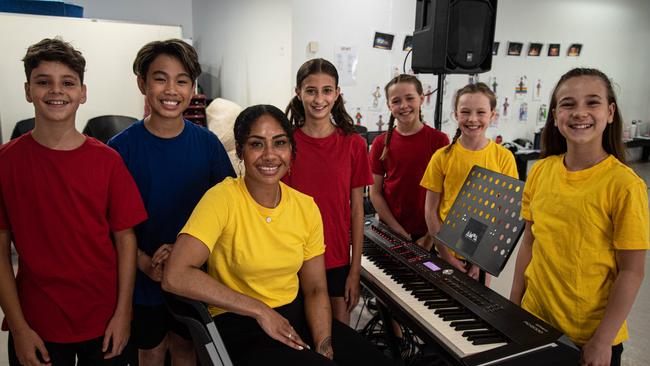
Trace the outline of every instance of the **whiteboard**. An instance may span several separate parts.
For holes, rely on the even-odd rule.
[[[137,87],[136,78],[132,71],[132,63],[139,49],[145,44],[151,41],[182,37],[181,26],[150,25],[91,19],[0,13],[0,76],[3,86],[0,90],[0,117],[2,142],[8,141],[16,122],[23,119],[34,117],[33,106],[25,100],[24,90],[25,76],[22,60],[28,47],[44,38],[61,37],[82,53],[86,60],[86,70],[84,81],[87,86],[87,102],[79,107],[76,120],[76,128],[81,131],[89,119],[97,116],[115,114],[141,118],[144,110],[144,99]]]

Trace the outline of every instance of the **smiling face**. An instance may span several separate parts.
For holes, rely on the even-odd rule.
[[[495,116],[495,112],[491,107],[489,98],[481,92],[474,93],[466,93],[460,96],[457,104],[455,114],[462,136],[469,138],[485,137],[485,133],[490,124],[493,120]]]
[[[34,105],[35,111],[35,117],[37,121],[54,122],[70,122],[74,123],[76,112],[80,104],[86,103],[86,87],[81,82],[78,74],[66,65],[60,62],[52,61],[42,61],[37,67],[33,69],[30,75],[29,82],[25,83],[25,90],[26,100]]]
[[[193,93],[193,81],[181,62],[175,57],[165,54],[161,54],[154,59],[149,66],[145,79],[138,77],[138,85],[141,92],[145,95],[147,102],[151,109],[151,118],[155,120],[173,120],[182,121],[182,113],[188,106],[191,100]]]
[[[331,111],[340,93],[340,89],[336,85],[336,81],[334,77],[324,73],[318,73],[307,76],[302,82],[300,86],[296,88],[296,93],[302,104],[305,111],[305,122],[316,122],[325,121],[329,122]]]
[[[264,184],[277,185],[279,181],[285,174],[290,167],[292,154],[291,144],[287,133],[276,119],[268,114],[263,114],[252,124],[250,132],[242,147],[242,157],[246,171],[245,179],[248,184]]]
[[[396,119],[399,124],[408,129],[420,122],[420,108],[423,102],[424,97],[418,93],[414,84],[406,82],[399,82],[388,87],[388,98],[387,103],[391,113]]]
[[[593,145],[595,149],[602,146],[603,133],[608,124],[613,122],[615,109],[615,103],[609,103],[607,89],[602,80],[594,76],[579,76],[568,79],[558,87],[555,95],[557,103],[553,111],[554,120],[560,132],[565,138],[568,146],[575,145]]]

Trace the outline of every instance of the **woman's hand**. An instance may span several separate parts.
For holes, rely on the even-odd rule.
[[[302,350],[305,348],[310,348],[301,338],[299,335],[291,325],[288,320],[267,305],[260,315],[256,319],[258,323],[267,334],[272,338],[278,341],[298,350]]]
[[[325,339],[318,345],[317,352],[327,358],[331,360],[333,359],[333,351],[332,346],[331,337],[328,337]]]

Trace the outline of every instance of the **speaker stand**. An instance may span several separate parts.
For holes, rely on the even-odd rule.
[[[434,116],[434,125],[435,129],[441,131],[442,121],[442,114],[444,87],[445,74],[437,74],[437,83],[436,100]]]

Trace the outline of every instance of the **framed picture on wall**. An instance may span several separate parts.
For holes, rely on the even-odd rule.
[[[540,56],[543,45],[542,43],[530,43],[528,49],[527,56],[535,57]]]
[[[410,51],[412,50],[413,36],[411,35],[406,35],[404,39],[403,47],[403,51]]]
[[[376,48],[388,50],[391,50],[393,45],[394,35],[385,33],[377,32],[375,32],[373,43],[373,47]]]
[[[572,57],[579,57],[581,52],[582,44],[575,43],[570,45],[567,54],[567,56]]]
[[[523,48],[523,43],[517,42],[509,42],[508,44],[507,55],[510,56],[520,56]]]
[[[548,49],[547,56],[551,57],[555,57],[559,56],[560,52],[560,44],[558,43],[551,43],[550,45],[549,43]]]
[[[492,51],[492,55],[496,55],[498,54],[498,50],[499,48],[500,42],[494,42],[493,44]]]

